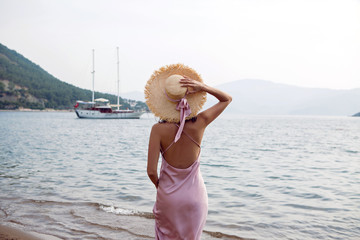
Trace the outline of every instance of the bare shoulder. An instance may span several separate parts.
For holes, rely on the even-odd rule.
[[[191,133],[193,137],[194,136],[197,136],[201,138],[201,137],[203,134],[206,127],[206,126],[204,123],[204,121],[201,116],[197,116],[195,121],[190,121],[192,120],[187,121],[184,128],[187,133]]]
[[[204,111],[202,112],[201,112],[197,115],[197,119],[194,125],[195,125],[196,128],[201,128],[199,129],[206,128],[207,124],[207,118],[205,114],[204,115]]]
[[[155,133],[160,134],[165,133],[171,129],[175,128],[174,127],[174,124],[168,123],[164,122],[166,123],[157,123],[153,125],[152,130]]]
[[[218,103],[207,109],[198,114],[198,119],[199,117],[200,121],[204,126],[205,127],[208,125],[220,115],[230,103],[232,99],[231,98],[229,95],[229,100],[227,101],[219,101]]]
[[[153,131],[156,131],[161,128],[160,124],[161,125],[160,123],[157,123],[153,125],[152,128]]]

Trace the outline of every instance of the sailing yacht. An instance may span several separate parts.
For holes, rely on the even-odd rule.
[[[92,102],[87,102],[78,100],[74,106],[76,115],[80,118],[104,119],[139,119],[144,112],[138,112],[133,110],[125,109],[127,110],[120,109],[120,105],[119,100],[120,97],[119,90],[120,83],[119,78],[119,50],[117,47],[117,85],[118,89],[117,100],[117,105],[111,105],[108,99],[100,98],[94,100],[94,80],[95,76],[94,63],[94,49],[93,52],[93,65],[92,76],[93,84],[92,82],[93,87],[92,92]],[[111,107],[117,107],[116,111]]]

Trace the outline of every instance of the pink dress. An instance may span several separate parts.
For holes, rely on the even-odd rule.
[[[164,153],[174,144],[174,140],[166,150],[162,152],[162,160],[160,172],[159,183],[157,190],[156,202],[154,206],[153,211],[155,218],[155,232],[157,240],[177,239],[188,240],[200,239],[206,220],[208,208],[208,198],[206,188],[199,167],[199,155],[195,162],[189,167],[185,169],[179,169],[168,164],[164,157]],[[184,131],[181,131],[197,145],[201,146]]]

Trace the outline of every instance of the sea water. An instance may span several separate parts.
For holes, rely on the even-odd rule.
[[[200,166],[209,196],[209,212],[202,239],[238,239],[242,238],[261,239],[360,239],[360,118],[341,117],[285,116],[237,116],[223,115],[207,128],[202,144]],[[146,114],[139,120],[114,120],[78,119],[74,112],[0,112],[0,220],[2,224],[11,225],[30,231],[49,234],[65,239],[154,239],[154,221],[152,213],[156,192],[146,173],[148,138],[152,126],[157,120]]]

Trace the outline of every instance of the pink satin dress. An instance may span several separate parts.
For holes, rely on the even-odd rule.
[[[200,152],[196,160],[192,165],[185,169],[176,168],[167,163],[164,157],[165,152],[176,142],[174,140],[166,150],[162,152],[162,160],[160,172],[159,183],[157,190],[156,202],[154,206],[153,211],[155,218],[155,232],[157,240],[193,240],[201,238],[202,231],[205,224],[208,210],[208,198],[206,188],[199,167],[200,163],[199,160]],[[184,131],[181,132],[191,139],[195,144],[201,148],[199,144]]]

